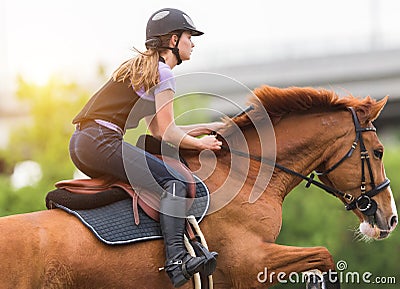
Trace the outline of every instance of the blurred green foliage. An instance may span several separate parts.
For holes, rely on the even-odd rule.
[[[8,147],[0,152],[0,159],[4,160],[6,165],[5,172],[0,178],[0,216],[28,212],[45,209],[44,199],[47,192],[54,189],[54,183],[60,180],[72,178],[75,169],[69,157],[68,146],[69,139],[74,129],[71,121],[91,95],[87,90],[74,83],[66,83],[56,78],[52,78],[47,85],[39,86],[19,78],[17,94],[21,102],[30,108],[30,122],[12,133]],[[286,199],[283,206],[283,227],[277,243],[296,246],[326,246],[334,257],[335,261],[344,260],[348,265],[347,271],[356,272],[371,272],[373,276],[388,277],[394,276],[397,282],[400,282],[399,266],[400,262],[400,234],[398,229],[388,240],[367,243],[356,238],[355,231],[359,224],[355,215],[346,211],[340,201],[316,188],[305,189],[302,183]],[[35,186],[13,189],[10,183],[10,175],[15,164],[24,160],[33,160],[41,165],[43,172],[43,179]],[[386,171],[398,204],[400,204],[400,179],[395,178],[400,170],[400,149],[393,145],[386,148],[384,159]],[[178,117],[178,123],[207,121],[200,113],[187,115],[183,114],[194,106],[206,107],[207,99],[199,98],[202,100],[183,99],[174,106]],[[396,285],[370,284],[342,284],[342,288],[397,288]],[[125,138],[134,143],[138,135],[147,131],[142,122],[137,130],[129,131]],[[305,288],[305,285],[293,284],[278,284],[276,288]]]
[[[72,178],[73,166],[69,159],[68,142],[74,128],[71,122],[72,118],[88,98],[88,93],[75,83],[67,83],[55,77],[51,78],[46,85],[39,85],[29,83],[20,76],[17,80],[18,88],[16,94],[22,106],[28,106],[30,119],[28,123],[14,130],[10,136],[8,147],[0,152],[0,158],[5,160],[5,171],[12,172],[14,166],[19,162],[29,160],[39,163],[42,169],[43,177],[35,187],[26,187],[16,190],[11,187],[8,175],[0,175],[1,192],[0,197],[0,215],[5,215],[33,211],[44,208],[44,197],[47,192],[54,188],[54,183],[66,177]]]

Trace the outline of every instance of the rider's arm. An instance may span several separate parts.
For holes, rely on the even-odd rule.
[[[202,150],[207,149],[216,150],[220,149],[221,142],[219,141],[213,136],[208,135],[201,138],[196,138],[186,132],[176,125],[174,120],[173,103],[174,91],[167,89],[155,95],[156,113],[152,121],[149,125],[150,132],[156,137],[180,147],[190,149]],[[207,130],[199,129],[195,132],[203,134]]]

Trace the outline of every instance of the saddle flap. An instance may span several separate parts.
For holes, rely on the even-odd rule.
[[[191,207],[196,194],[196,187],[194,178],[192,174],[188,168],[182,163],[180,161],[168,156],[157,156],[183,176],[185,181],[187,185],[188,192],[187,197],[188,198],[187,205],[187,210]],[[138,196],[138,204],[145,212],[148,215],[154,220],[159,221],[160,201],[160,196],[146,190],[138,189],[137,188],[136,193]]]

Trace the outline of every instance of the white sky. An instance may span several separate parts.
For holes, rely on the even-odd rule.
[[[262,58],[268,59],[344,51],[369,49],[372,33],[377,30],[378,36],[375,42],[379,48],[400,47],[400,0],[266,0],[262,1],[248,0],[239,2],[233,1],[204,0],[200,1],[122,0],[102,1],[92,0],[0,0],[0,86],[5,85],[4,79],[12,80],[18,72],[28,79],[42,83],[53,73],[62,73],[70,76],[75,80],[94,77],[98,63],[103,63],[111,72],[120,62],[133,55],[130,49],[133,45],[140,49],[144,48],[145,28],[149,16],[159,8],[170,7],[181,9],[190,15],[198,29],[205,32],[204,36],[194,38],[195,46],[190,65],[185,64],[177,69],[198,68],[204,71],[209,67],[229,63],[244,61],[254,62]]]

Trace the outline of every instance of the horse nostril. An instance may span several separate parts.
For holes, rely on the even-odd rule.
[[[391,220],[390,221],[390,227],[392,228],[396,226],[398,222],[397,217],[398,216],[392,216]]]

